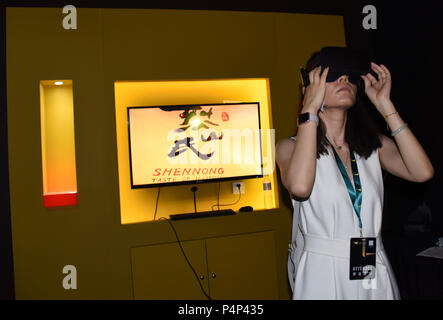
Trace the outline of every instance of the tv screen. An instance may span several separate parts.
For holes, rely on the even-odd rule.
[[[127,107],[131,180],[131,188],[138,188],[180,184],[190,184],[228,180],[252,178],[258,178],[263,176],[262,154],[262,145],[260,127],[259,102],[245,103],[182,105]]]

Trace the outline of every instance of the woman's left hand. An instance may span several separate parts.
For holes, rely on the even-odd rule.
[[[378,75],[378,80],[370,73],[360,76],[363,78],[365,85],[365,91],[367,95],[370,100],[375,106],[380,113],[385,114],[388,110],[384,110],[387,106],[391,104],[390,97],[391,86],[392,84],[391,75],[388,69],[382,64],[379,66],[371,61],[371,67],[374,72]]]

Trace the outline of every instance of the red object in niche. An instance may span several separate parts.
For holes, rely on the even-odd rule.
[[[222,112],[222,120],[225,121],[229,121],[229,116],[227,112]]]
[[[77,205],[78,203],[77,193],[62,193],[58,194],[54,194],[44,195],[43,197],[44,207],[49,207],[68,206]]]

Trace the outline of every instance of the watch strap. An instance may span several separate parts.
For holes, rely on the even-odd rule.
[[[304,114],[300,114],[298,118],[298,123],[299,125],[307,122],[312,121],[316,123],[318,127],[319,121],[319,119],[317,115],[310,113],[302,113]]]

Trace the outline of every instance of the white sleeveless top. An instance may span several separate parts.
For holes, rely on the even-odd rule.
[[[293,291],[293,299],[400,299],[399,292],[393,272],[383,247],[380,235],[382,219],[384,186],[378,150],[374,151],[368,159],[355,155],[362,188],[361,218],[362,222],[363,237],[377,237],[377,246],[375,279],[369,280],[349,280],[349,257],[350,237],[360,237],[359,222],[345,184],[333,154],[332,149],[328,148],[328,155],[321,155],[316,162],[316,172],[312,192],[309,198],[304,201],[297,201],[292,198],[294,209],[294,223],[298,223],[298,230],[297,247],[292,243],[293,251],[289,254],[288,267],[289,280]],[[296,225],[293,225],[293,241],[295,237]]]

